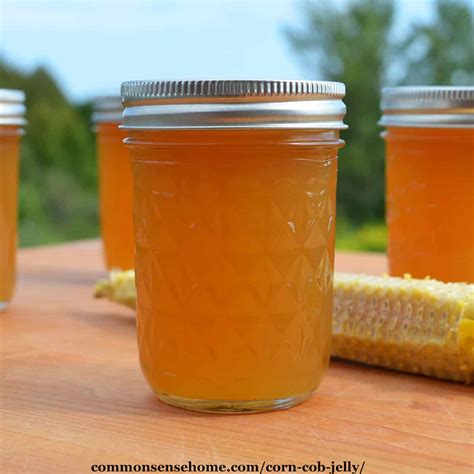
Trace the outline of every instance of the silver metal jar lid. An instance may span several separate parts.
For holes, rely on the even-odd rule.
[[[5,125],[22,126],[26,124],[25,116],[26,108],[24,104],[25,100],[25,96],[24,91],[7,89],[0,89],[0,125]]]
[[[474,126],[474,87],[470,86],[463,87],[445,86],[408,86],[404,87],[383,88],[382,92],[381,107],[383,114],[379,124],[383,126],[414,127],[470,128]]]
[[[96,98],[94,102],[94,111],[92,115],[92,121],[94,124],[103,123],[120,123],[122,120],[122,116],[123,108],[120,95],[104,95]]]
[[[121,91],[124,108],[122,129],[280,129],[286,128],[303,129],[343,129],[348,128],[343,122],[346,109],[342,99],[345,94],[345,87],[343,83],[320,81],[225,80],[206,80],[158,81],[130,81],[122,84]]]

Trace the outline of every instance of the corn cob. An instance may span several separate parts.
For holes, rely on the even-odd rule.
[[[94,294],[96,298],[106,298],[110,300],[129,307],[135,310],[136,304],[135,271],[133,270],[121,271],[119,270],[112,270],[109,274],[109,278],[107,279],[101,280],[97,283]]]
[[[474,380],[474,284],[444,283],[435,280],[370,276],[341,273],[336,273],[334,281],[333,334],[333,356],[398,370],[469,383]],[[98,283],[95,294],[134,308],[136,301],[134,270],[125,272],[112,271],[109,279]]]
[[[472,383],[474,374],[474,285],[459,283],[443,283],[435,280],[368,276],[338,273],[335,278],[333,318],[333,355],[339,357],[398,370],[422,374],[439,378]]]

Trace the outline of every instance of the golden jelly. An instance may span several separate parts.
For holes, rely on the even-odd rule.
[[[125,142],[130,150],[134,183],[138,340],[141,365],[147,381],[160,399],[173,405],[196,410],[222,412],[259,411],[289,407],[306,399],[319,384],[328,365],[330,352],[337,160],[338,149],[344,144],[339,137],[344,112],[342,83],[292,82],[283,91],[269,81],[188,81],[181,83],[130,83],[123,85]]]
[[[100,213],[101,232],[105,261],[108,269],[134,269],[134,249],[132,203],[132,182],[130,160],[127,148],[122,144],[125,137],[124,131],[119,129],[121,121],[121,100],[119,96],[106,96],[96,100],[96,107],[93,119],[96,125],[97,139],[97,150],[99,175]]]
[[[474,282],[474,88],[448,87],[402,87],[384,90],[382,107],[385,112],[381,123],[388,128],[384,134],[386,142],[386,200],[388,233],[389,237],[388,250],[390,275],[398,276],[408,273],[417,278],[429,277],[446,281]]]
[[[16,268],[17,228],[18,179],[19,159],[19,145],[22,128],[25,124],[24,115],[25,111],[24,102],[25,98],[23,92],[14,90],[0,89],[0,310],[5,309],[13,296],[15,284]]]

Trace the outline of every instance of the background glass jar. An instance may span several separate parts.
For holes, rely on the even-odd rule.
[[[25,111],[24,102],[25,98],[23,91],[0,89],[0,311],[5,309],[13,296],[15,283],[16,269],[17,225],[17,219],[19,152],[20,137],[26,122],[24,118]]]
[[[408,273],[417,278],[428,276],[439,280],[474,282],[474,87],[397,87],[383,90],[382,97],[383,116],[381,122],[387,129],[383,135],[386,141],[386,205],[389,242],[388,251],[390,274],[398,276]]]
[[[320,382],[328,364],[330,353],[337,158],[344,113],[344,85],[336,83],[295,81],[202,81],[162,82],[131,82],[123,84],[125,142],[130,149],[134,181],[134,198],[139,351],[142,369],[148,382],[160,399],[173,405],[203,411],[258,411],[289,407],[307,398]]]
[[[123,142],[125,135],[124,131],[118,128],[122,118],[122,106],[120,96],[105,96],[97,99],[95,103],[95,111],[93,117],[97,133],[97,150],[99,170],[100,210],[101,233],[106,265],[108,269],[118,268],[123,269],[134,269],[134,249],[132,203],[132,180],[129,153]]]

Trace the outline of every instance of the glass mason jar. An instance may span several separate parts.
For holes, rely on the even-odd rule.
[[[122,106],[120,96],[104,96],[96,99],[93,120],[97,134],[97,149],[99,173],[100,208],[100,219],[103,248],[106,265],[108,269],[134,269],[134,249],[132,203],[132,178],[129,153],[123,142],[126,133],[119,128],[122,117]]]
[[[383,135],[386,141],[386,201],[388,232],[388,253],[390,274],[396,276],[408,273],[417,278],[431,277],[440,280],[474,282],[474,87],[399,87],[382,90],[383,117],[380,123],[387,128]]]
[[[125,142],[130,150],[134,183],[138,337],[141,366],[148,383],[162,401],[180,407],[209,412],[253,412],[290,407],[306,399],[319,384],[330,360],[337,156],[343,142],[339,136],[345,109],[342,99],[345,89],[341,83],[300,81],[138,81],[123,84]]]
[[[13,295],[16,275],[17,224],[19,151],[20,137],[23,131],[25,108],[24,104],[25,98],[23,91],[0,89],[0,311],[5,310]]]

